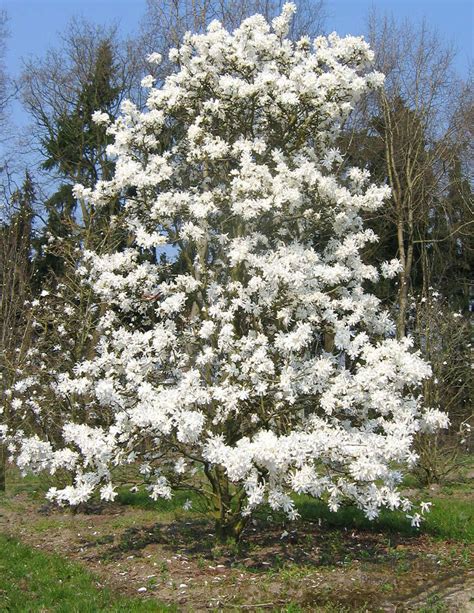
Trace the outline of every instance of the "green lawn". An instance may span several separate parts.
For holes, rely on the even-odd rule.
[[[305,496],[298,497],[296,503],[302,518],[308,521],[322,521],[325,526],[337,528],[351,527],[379,532],[397,532],[405,534],[427,534],[445,540],[454,540],[469,543],[474,543],[474,509],[471,501],[456,498],[454,494],[449,498],[426,494],[422,499],[432,501],[432,507],[425,520],[419,529],[414,529],[404,513],[385,510],[381,512],[380,517],[373,521],[369,521],[361,511],[351,506],[343,507],[336,513],[332,513],[324,503]]]
[[[104,611],[111,612],[167,612],[175,610],[148,600],[118,597],[109,590],[99,586],[97,578],[79,565],[66,561],[59,556],[40,552],[3,535],[0,535],[0,610],[11,612],[32,612],[49,611],[57,613],[96,613]]]

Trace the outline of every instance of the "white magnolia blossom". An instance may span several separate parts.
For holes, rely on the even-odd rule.
[[[393,259],[388,262],[382,262],[381,267],[382,275],[387,278],[392,278],[396,276],[400,271],[401,273],[402,267],[401,262],[397,259]]]
[[[110,121],[110,116],[105,112],[99,111],[95,111],[92,115],[91,117],[93,122],[97,124],[98,125],[109,125]]]
[[[115,497],[110,472],[113,466],[139,461],[152,498],[171,496],[174,480],[192,476],[197,468],[210,477],[222,475],[245,492],[243,515],[265,502],[296,517],[291,491],[324,498],[335,511],[343,500],[351,500],[373,519],[383,506],[409,511],[412,505],[397,492],[402,468],[416,461],[412,441],[419,429],[432,430],[446,425],[446,415],[436,410],[422,411],[418,389],[431,370],[406,340],[393,339],[393,322],[364,284],[378,280],[379,270],[362,260],[362,248],[378,238],[363,226],[360,212],[377,210],[389,195],[389,188],[372,184],[367,170],[346,167],[335,143],[357,99],[383,83],[382,75],[369,71],[373,53],[362,37],[339,38],[336,34],[293,42],[285,37],[295,5],[288,4],[270,26],[260,14],[244,21],[232,34],[213,21],[205,34],[185,36],[182,45],[169,54],[179,67],[157,88],[150,77],[143,82],[150,90],[144,113],[129,102],[122,104],[122,115],[108,130],[115,140],[108,150],[117,165],[114,178],[90,192],[76,187],[76,197],[86,197],[97,207],[118,196],[123,202],[123,225],[132,238],[127,249],[102,255],[84,254],[90,282],[104,306],[95,356],[76,365],[75,376],[60,377],[56,393],[73,399],[83,394],[101,426],[71,421],[64,426],[62,450],[36,438],[17,440],[18,462],[22,469],[74,468],[76,484],[49,493],[51,498],[76,505],[98,489],[105,500]],[[157,256],[164,244],[173,246],[180,262],[179,274],[169,275]],[[397,260],[381,265],[384,276],[397,274]],[[155,53],[148,61],[161,60]]]

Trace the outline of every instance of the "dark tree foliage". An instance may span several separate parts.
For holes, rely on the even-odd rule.
[[[428,244],[429,250],[428,258],[431,266],[431,275],[434,284],[439,285],[444,295],[448,297],[453,309],[467,311],[469,307],[470,294],[472,290],[472,272],[474,265],[474,234],[472,230],[472,214],[473,196],[471,184],[463,168],[460,158],[456,154],[450,162],[448,174],[449,180],[447,188],[442,201],[442,206],[435,207],[431,215],[433,242]]]
[[[110,142],[103,125],[98,125],[92,121],[92,114],[98,110],[111,113],[121,90],[112,83],[115,68],[110,40],[104,40],[98,45],[95,63],[92,71],[83,87],[72,111],[64,114],[58,118],[56,132],[43,141],[45,156],[42,166],[47,170],[56,169],[62,174],[86,185],[92,185],[101,177],[106,178],[110,176],[113,164],[107,159],[104,148]]]
[[[71,111],[65,112],[58,117],[54,131],[42,142],[45,158],[42,164],[43,169],[56,172],[60,178],[60,184],[56,192],[45,201],[46,221],[35,244],[36,254],[36,271],[35,280],[37,287],[41,286],[45,278],[60,277],[64,274],[65,263],[63,257],[48,248],[51,238],[72,241],[80,245],[81,237],[77,235],[78,227],[94,225],[99,240],[101,240],[101,226],[107,223],[107,217],[117,212],[118,203],[113,203],[108,211],[94,212],[83,207],[77,211],[77,202],[72,193],[74,183],[79,182],[84,185],[93,187],[99,178],[109,179],[113,170],[113,162],[107,157],[106,148],[110,140],[103,125],[97,125],[92,118],[94,111],[112,113],[116,107],[118,98],[122,93],[114,83],[114,76],[116,69],[110,40],[105,39],[97,45],[95,62]]]

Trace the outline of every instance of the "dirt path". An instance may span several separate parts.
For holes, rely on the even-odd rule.
[[[457,574],[445,580],[438,583],[434,583],[430,587],[403,603],[406,611],[416,611],[428,604],[442,603],[445,607],[444,611],[456,613],[474,613],[474,570],[461,577]]]

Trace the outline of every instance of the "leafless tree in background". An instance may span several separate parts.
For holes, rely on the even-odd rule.
[[[416,26],[406,21],[398,23],[392,18],[380,18],[373,12],[369,19],[369,40],[375,52],[377,68],[386,75],[385,89],[375,100],[378,133],[383,142],[386,178],[392,190],[391,206],[383,212],[396,230],[398,254],[402,267],[399,277],[397,332],[399,337],[405,336],[411,281],[416,258],[424,248],[433,250],[440,237],[431,236],[430,216],[447,202],[442,198],[450,183],[450,170],[466,145],[458,140],[459,130],[456,122],[463,115],[460,110],[463,99],[463,85],[456,80],[453,69],[454,49],[447,45],[423,22]],[[457,232],[468,228],[461,222],[448,230]],[[430,285],[430,280],[425,278],[426,288]]]
[[[0,13],[0,130],[2,134],[1,139],[2,141],[4,137],[3,133],[5,128],[5,113],[9,98],[9,85],[4,60],[6,48],[6,40],[8,35],[7,22],[8,20],[6,10],[1,10]]]
[[[7,112],[9,104],[15,94],[15,89],[14,85],[8,76],[5,65],[6,42],[9,36],[8,25],[8,16],[5,10],[0,10],[0,221],[7,213],[7,204],[14,189],[13,172],[11,168],[11,159],[12,155],[11,146],[11,128]]]
[[[136,98],[140,77],[137,59],[134,54],[136,50],[133,43],[120,40],[115,26],[106,27],[93,24],[82,19],[72,19],[68,28],[60,37],[57,45],[47,50],[43,57],[28,59],[25,63],[21,78],[21,94],[24,106],[33,121],[32,140],[33,146],[40,155],[44,153],[42,146],[45,141],[56,135],[59,120],[76,108],[81,95],[88,83],[93,70],[101,44],[107,41],[112,52],[114,65],[112,86],[118,91],[115,106],[110,109],[112,117],[118,113],[120,104],[126,98]]]
[[[148,0],[146,13],[142,21],[141,47],[148,53],[157,52],[162,53],[164,60],[162,66],[155,70],[155,76],[163,78],[171,69],[167,61],[167,55],[169,50],[174,47],[178,47],[185,32],[202,32],[212,20],[218,19],[229,30],[236,28],[246,18],[257,13],[263,14],[267,19],[271,19],[279,14],[283,5],[283,1],[277,0]],[[298,10],[295,16],[290,34],[294,39],[304,34],[314,37],[322,33],[325,19],[324,0],[301,0],[298,4]]]
[[[357,150],[362,141],[369,152],[365,156],[379,173],[378,180],[387,180],[392,192],[391,199],[377,217],[382,244],[374,248],[383,251],[384,258],[398,257],[401,264],[394,310],[398,337],[413,334],[417,346],[432,364],[434,375],[425,385],[424,396],[426,405],[448,411],[452,426],[450,432],[430,441],[423,437],[419,439],[420,470],[427,482],[443,478],[458,466],[460,431],[465,432],[472,415],[469,400],[469,391],[472,386],[469,355],[471,351],[467,310],[474,249],[473,232],[472,163],[473,90],[471,81],[460,82],[453,70],[454,50],[423,22],[416,25],[407,21],[397,22],[394,18],[380,17],[374,12],[369,17],[369,41],[374,50],[376,67],[386,75],[385,89],[359,111],[353,146]]]

